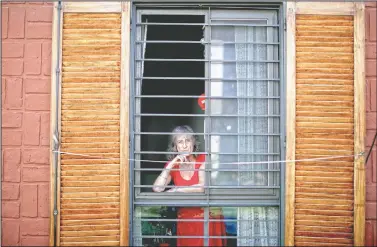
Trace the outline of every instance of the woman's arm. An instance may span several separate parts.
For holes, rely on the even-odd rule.
[[[205,171],[205,164],[203,164],[199,167],[199,171],[198,173],[199,177],[199,181],[198,184],[196,184],[186,187],[179,187],[173,188],[167,191],[168,192],[182,192],[186,193],[193,192],[204,192]]]
[[[168,164],[165,168],[156,179],[153,185],[153,188],[152,188],[154,192],[160,192],[164,191],[166,186],[171,182],[171,177],[170,172],[171,170],[175,165],[178,160],[182,161],[183,157],[179,156],[178,156],[168,163]]]
[[[162,171],[155,181],[152,188],[154,192],[161,192],[165,190],[165,188],[171,181],[170,169],[166,169]]]

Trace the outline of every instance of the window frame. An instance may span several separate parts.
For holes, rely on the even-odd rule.
[[[136,197],[134,187],[135,175],[134,171],[136,156],[134,153],[136,142],[134,136],[135,124],[134,117],[136,106],[136,102],[132,99],[137,86],[135,82],[136,64],[136,48],[137,32],[136,23],[142,14],[160,14],[172,7],[186,7],[186,9],[180,9],[178,14],[193,15],[197,15],[204,14],[207,21],[207,9],[202,10],[201,7],[217,7],[226,9],[229,8],[240,7],[250,9],[261,9],[265,10],[274,9],[276,10],[279,27],[278,38],[279,36],[278,55],[280,60],[278,70],[280,86],[280,100],[279,104],[280,118],[280,156],[285,157],[286,130],[285,125],[285,121],[286,104],[285,98],[286,92],[285,77],[285,3],[280,2],[268,3],[260,3],[234,4],[227,2],[222,4],[214,3],[204,4],[186,3],[182,4],[178,3],[170,3],[160,4],[141,1],[136,1],[132,6],[132,11],[131,22],[131,51],[130,60],[131,65],[130,72],[130,103],[129,107],[130,131],[130,175],[129,173],[130,181],[129,185],[130,193],[130,217],[129,224],[130,234],[129,243],[133,245],[133,217],[135,205],[148,206],[158,205],[173,206],[177,206],[177,200],[187,199],[187,195],[174,194],[174,202],[167,202],[167,195],[152,193],[144,193]],[[279,206],[279,240],[280,244],[284,243],[284,228],[285,222],[284,217],[285,195],[285,164],[281,162],[279,176],[280,187],[275,195],[273,192],[272,197],[258,200],[249,200],[242,203],[226,202],[219,200],[214,200],[210,203],[206,202],[205,206],[266,206]],[[190,196],[191,202],[182,203],[182,205],[193,206],[197,206],[204,202],[202,200],[208,196],[202,193],[193,193]],[[206,80],[206,88],[208,88],[208,80]],[[208,64],[204,70],[208,71]],[[260,197],[267,197],[261,194]],[[192,7],[196,8],[191,11]],[[278,197],[278,202],[275,201]]]

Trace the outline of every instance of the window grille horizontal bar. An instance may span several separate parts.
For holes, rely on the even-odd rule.
[[[189,2],[186,1],[181,3],[175,1],[177,0],[169,0],[164,3],[159,3],[158,6],[154,3],[150,3],[150,0],[134,0],[135,5],[138,7],[153,7],[153,9],[179,8],[188,7],[196,9],[198,8],[200,9],[212,7],[216,7],[216,9],[231,9],[254,10],[280,10],[280,9],[275,2],[265,2],[262,7],[260,4],[252,5],[257,3],[251,3],[250,0],[238,0],[236,4],[232,3],[226,3],[222,0],[218,1],[213,1],[213,3],[203,3],[203,0],[192,0]],[[247,3],[241,3],[245,1]]]
[[[135,216],[134,221],[149,222],[147,221],[154,222],[279,222],[276,220],[264,220],[260,219],[256,220],[242,219],[237,219],[231,220],[233,219],[210,219],[206,220],[202,219],[173,219],[153,218],[148,218],[136,217]]]
[[[249,18],[223,18],[215,17],[211,17],[211,21],[255,21],[255,19]]]
[[[133,236],[133,238],[156,238],[173,239],[192,238],[199,238],[208,239],[206,238],[213,239],[253,239],[258,238],[258,239],[262,238],[267,240],[270,239],[276,239],[279,237],[267,236],[254,236],[256,235],[250,236],[203,236],[196,236],[198,235],[192,236],[183,235],[181,236],[161,235],[145,235],[139,236],[141,235],[135,235],[137,236]]]
[[[279,189],[253,189],[254,194],[249,193],[250,189],[239,189],[236,194],[232,189],[211,189],[210,194],[201,193],[199,194],[189,193],[153,192],[142,192],[140,193],[136,192],[135,197],[136,201],[142,206],[167,206],[198,207],[222,207],[231,206],[236,207],[245,206],[277,206],[277,202],[279,199],[278,195],[280,190]],[[208,197],[211,202],[215,202],[215,204],[208,204]],[[225,193],[218,194],[217,191],[221,191]],[[197,203],[199,202],[205,202],[204,205]],[[160,202],[157,204],[151,205],[155,202]],[[183,201],[186,205],[180,205]]]
[[[199,44],[218,45],[228,45],[241,44],[260,45],[280,45],[280,42],[218,42],[200,41],[192,41],[186,40],[188,41],[176,40],[147,40],[145,41],[139,40],[135,42],[138,44],[150,43],[153,44],[159,44],[163,43],[170,44]]]
[[[136,59],[137,62],[145,61],[146,62],[150,61],[157,62],[197,62],[216,63],[267,63],[265,64],[272,63],[278,63],[281,61],[277,60],[218,60],[198,59],[174,59],[154,58],[148,58],[146,59]]]
[[[135,98],[194,98],[213,99],[217,99],[222,100],[220,99],[228,100],[226,99],[233,100],[252,99],[278,99],[281,97],[279,96],[260,96],[262,97],[254,96],[208,96],[188,95],[135,95]]]
[[[223,82],[226,81],[238,81],[236,82],[243,81],[280,81],[280,79],[278,78],[215,78],[197,77],[135,77],[135,80],[160,80],[198,80],[217,81]]]
[[[200,26],[207,27],[218,26],[223,27],[221,26],[240,27],[264,27],[279,28],[280,26],[281,25],[273,24],[250,24],[230,23],[188,23],[180,22],[182,23],[166,22],[138,22],[137,21],[136,26]],[[241,21],[243,20],[234,19],[234,21]],[[211,19],[211,20],[220,21],[222,20]],[[251,18],[250,21],[252,21]]]
[[[280,157],[280,153],[262,153],[244,152],[239,152],[235,153],[231,152],[191,152],[191,154],[197,154],[216,155],[262,155],[266,156],[273,155],[279,155]],[[181,154],[180,152],[176,152],[160,151],[134,151],[135,154]],[[263,162],[267,162],[265,161],[260,161]]]
[[[281,116],[279,115],[238,115],[222,114],[224,115],[216,114],[168,114],[142,113],[140,114],[135,114],[133,115],[139,117],[144,116],[164,117],[209,117],[232,117],[236,118],[240,117],[259,118],[278,118]],[[270,98],[280,98],[278,97],[267,97]],[[262,99],[266,99],[264,98],[259,98]]]
[[[216,185],[206,186],[207,185],[199,186],[193,186],[195,185],[189,186],[178,186],[174,185],[168,186],[170,185],[165,186],[161,186],[145,185],[134,185],[135,188],[151,188],[155,187],[172,188],[195,188],[193,187],[200,188],[205,188],[220,189],[218,188],[227,189],[243,189],[241,188],[248,189],[278,189],[281,187],[279,186],[238,186],[240,185],[234,186],[223,186],[219,185],[215,186]],[[187,193],[185,192],[165,192],[170,194],[173,193],[178,194]]]
[[[170,199],[168,200],[159,198],[162,200],[157,200],[151,199],[147,201],[135,200],[134,203],[137,206],[163,206],[186,207],[215,207],[213,206],[222,207],[252,207],[267,206],[265,207],[272,206],[280,206],[280,202],[274,200],[270,201],[266,200],[261,201],[249,200],[236,200],[238,201],[232,200],[228,201],[224,200],[218,201],[212,201],[194,200],[190,198],[186,201],[187,200],[175,201]],[[162,194],[163,195],[168,195],[177,194],[181,195],[184,194],[188,196],[195,193],[180,193],[162,192],[158,192],[160,198]],[[198,194],[203,196],[203,193]],[[156,194],[158,193],[153,193]]]
[[[257,169],[259,170],[253,169],[242,169],[244,168],[238,169],[224,169],[220,168],[216,169],[209,169],[211,168],[205,169],[184,169],[178,168],[180,169],[169,169],[172,171],[203,171],[207,172],[212,171],[233,172],[245,172],[249,171],[254,172],[278,172],[282,171],[278,169]],[[161,171],[166,170],[163,168],[134,168],[135,171]],[[261,165],[259,164],[250,164],[253,165]],[[242,165],[240,162],[238,165]]]
[[[267,163],[274,164],[282,164],[286,162],[276,161],[260,161],[259,163],[251,162],[253,163],[247,162],[243,162],[246,163],[249,165],[256,164],[254,165],[269,164]],[[141,159],[137,159],[137,161],[141,162],[158,163],[166,163],[169,161],[157,160],[151,160]],[[207,164],[219,164],[217,163],[226,164],[234,164],[234,162],[204,162]],[[237,162],[237,164],[241,164],[243,163]]]
[[[280,136],[280,133],[223,133],[215,132],[205,133],[207,132],[201,133],[196,132],[191,134],[195,135],[199,135],[214,136]],[[133,132],[134,135],[171,135],[174,133],[168,132]],[[176,133],[176,135],[180,135],[180,133]]]
[[[278,192],[279,194],[280,188],[276,188],[256,189],[252,189],[252,192],[250,192],[250,189],[244,188],[241,189],[237,189],[239,190],[235,193],[233,189],[210,189],[209,197],[211,197],[211,199],[221,198],[221,200],[250,200],[248,199],[257,200],[278,199],[279,197]],[[207,194],[204,196],[208,196]]]

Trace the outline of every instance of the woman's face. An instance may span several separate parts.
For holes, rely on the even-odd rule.
[[[178,135],[176,138],[176,147],[178,152],[186,153],[190,153],[193,152],[194,148],[194,144],[195,144],[193,140],[192,136],[186,135]]]

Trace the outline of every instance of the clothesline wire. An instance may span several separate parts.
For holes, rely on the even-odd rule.
[[[374,146],[374,144],[377,138],[377,130],[373,139],[373,141],[370,148],[369,149],[368,153],[366,157],[365,164],[367,164],[369,158],[371,153]]]
[[[351,155],[331,156],[324,156],[316,158],[312,158],[293,160],[288,160],[268,161],[264,161],[242,162],[201,162],[199,163],[208,164],[229,164],[227,165],[235,164],[233,165],[242,164],[267,164],[280,163],[301,162],[310,161],[327,160],[344,158],[355,157],[363,156],[363,152],[358,154]],[[54,154],[56,152],[60,154],[72,155],[90,158],[106,160],[119,160],[119,158],[112,158],[96,156],[83,154],[79,153],[67,152],[55,150],[53,150]],[[155,160],[133,159],[127,159],[130,161],[143,162],[164,163],[168,162],[169,161]]]

